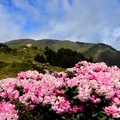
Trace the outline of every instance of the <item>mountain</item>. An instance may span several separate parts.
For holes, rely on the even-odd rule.
[[[43,49],[47,46],[51,49],[56,51],[61,48],[68,48],[73,50],[77,50],[75,51],[82,53],[87,53],[88,49],[90,49],[94,46],[96,46],[96,44],[92,43],[77,42],[73,42],[68,40],[60,40],[44,39],[39,40],[29,39],[18,39],[16,40],[12,40],[5,43],[4,44],[11,48],[18,48],[26,45],[27,44],[33,44],[31,45],[36,46]],[[99,44],[102,45],[105,47],[110,47],[110,46],[103,44]]]
[[[29,39],[18,39],[16,40],[12,40],[5,43],[4,44],[11,48],[18,48],[26,45],[27,44],[32,44],[32,45],[42,49],[45,49],[46,45],[47,46],[51,49],[55,51],[56,51],[61,48],[68,48],[72,50],[74,50],[81,53],[82,54],[88,58],[92,59],[92,61],[97,62],[102,62],[102,61],[106,63],[106,64],[111,66],[114,65],[118,65],[116,66],[120,67],[120,51],[118,51],[110,46],[106,44],[100,43],[95,44],[93,43],[88,43],[80,42],[76,41],[78,42],[74,42],[67,40],[60,40],[44,39],[39,40]]]
[[[6,42],[5,45],[6,45],[11,48],[19,48],[17,47],[25,46],[27,44],[32,44],[33,46],[37,46],[39,48],[43,49],[47,46],[51,49],[55,51],[56,51],[61,48],[68,48],[72,50],[76,50],[76,51],[81,53],[86,56],[86,57],[94,59],[92,60],[96,62],[102,61],[106,62],[109,65],[116,65],[120,67],[120,51],[115,50],[115,49],[108,45],[101,43],[96,44],[92,43],[77,42],[73,42],[68,40],[61,40],[63,41],[59,40],[45,39],[38,40],[30,39],[16,39],[18,40],[14,40]]]
[[[82,43],[77,42],[73,42],[68,40],[60,40],[44,39],[39,40],[29,39],[18,39],[16,40],[9,41],[3,44],[6,44],[8,47],[13,48],[17,48],[27,44],[33,44],[31,45],[36,46],[43,49],[47,46],[51,49],[55,50],[56,51],[61,48],[67,48],[78,51],[79,52],[84,52],[93,45],[95,45],[90,43],[85,43],[85,44],[81,42]]]

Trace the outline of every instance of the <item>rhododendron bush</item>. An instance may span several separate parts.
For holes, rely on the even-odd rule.
[[[41,116],[42,110],[49,118],[51,113],[59,117],[55,120],[62,119],[67,119],[67,117],[72,118],[80,119],[80,118],[89,120],[96,119],[112,120],[115,118],[120,120],[120,70],[117,66],[108,67],[104,62],[96,63],[92,63],[84,61],[76,63],[75,67],[66,69],[66,72],[55,72],[50,74],[46,73],[46,74],[39,73],[36,71],[21,71],[16,78],[7,78],[0,81],[0,120],[15,120],[20,119],[20,116],[26,113],[27,110],[29,114],[32,114],[36,119],[38,118],[34,116]],[[21,108],[20,104],[23,106]],[[17,104],[15,103],[19,103],[19,105]]]

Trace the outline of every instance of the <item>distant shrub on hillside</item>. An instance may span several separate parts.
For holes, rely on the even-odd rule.
[[[6,45],[2,43],[0,43],[0,52],[6,52],[4,53],[9,52],[13,49],[10,48]]]
[[[44,55],[37,54],[34,58],[34,60],[38,62],[45,63],[46,60],[45,59],[43,56]]]
[[[2,61],[0,61],[0,68],[7,66],[7,63],[6,63]]]

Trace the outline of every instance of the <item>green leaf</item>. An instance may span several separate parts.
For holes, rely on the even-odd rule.
[[[103,111],[100,111],[99,114],[102,118],[104,115],[105,115]]]
[[[80,119],[80,114],[77,114],[77,119]]]
[[[70,103],[73,104],[74,102],[74,100],[70,100]]]
[[[63,115],[62,118],[63,120],[67,120],[66,119]]]
[[[94,113],[93,112],[92,117],[96,117],[98,114],[99,113]]]
[[[52,111],[52,108],[49,108],[49,111]]]
[[[102,119],[102,120],[106,120],[107,118],[105,115]]]
[[[78,97],[78,95],[77,95],[73,97],[73,99],[77,99]]]

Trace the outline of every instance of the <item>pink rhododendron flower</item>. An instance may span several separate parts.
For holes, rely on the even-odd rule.
[[[83,112],[84,110],[84,106],[82,105],[75,105],[70,109],[69,114],[72,114],[78,112],[78,111]]]
[[[84,112],[86,108],[85,103],[90,102],[89,106],[91,106],[91,110],[94,110],[94,105],[97,105],[103,102],[103,98],[105,102],[106,101],[109,100],[109,102],[103,109],[106,115],[111,116],[114,118],[120,118],[120,68],[116,67],[117,66],[108,67],[105,63],[101,62],[97,63],[92,63],[85,61],[81,61],[76,64],[75,67],[66,69],[66,72],[55,72],[51,74],[43,74],[39,73],[36,71],[32,71],[30,70],[25,72],[21,71],[16,78],[8,78],[1,80],[0,81],[0,95],[1,99],[0,104],[0,118],[4,118],[9,120],[12,116],[15,120],[19,117],[17,115],[18,111],[13,109],[16,107],[12,104],[14,100],[18,100],[22,103],[26,105],[29,105],[31,109],[34,109],[34,106],[39,103],[44,106],[49,104],[51,105],[53,110],[58,114],[68,113],[68,114],[72,113],[73,114],[78,111],[79,112]],[[78,103],[78,104],[75,103],[76,99]],[[5,117],[2,116],[7,116]]]
[[[1,102],[0,100],[0,116],[1,120],[13,120],[11,119],[17,120],[18,118],[18,114],[17,116],[18,113],[19,112],[14,109],[15,107],[15,105],[10,104],[12,103],[6,102]]]
[[[92,95],[90,99],[92,103],[96,104],[102,102],[100,101],[102,100],[94,95]]]
[[[60,114],[64,113],[69,112],[70,108],[71,108],[70,103],[71,102],[67,101],[64,97],[57,97],[57,99],[53,105],[52,104],[52,108],[56,113]]]
[[[112,115],[114,119],[115,118],[119,118],[120,116],[120,109],[118,108],[114,105],[106,107],[105,106],[104,112],[108,115]]]

